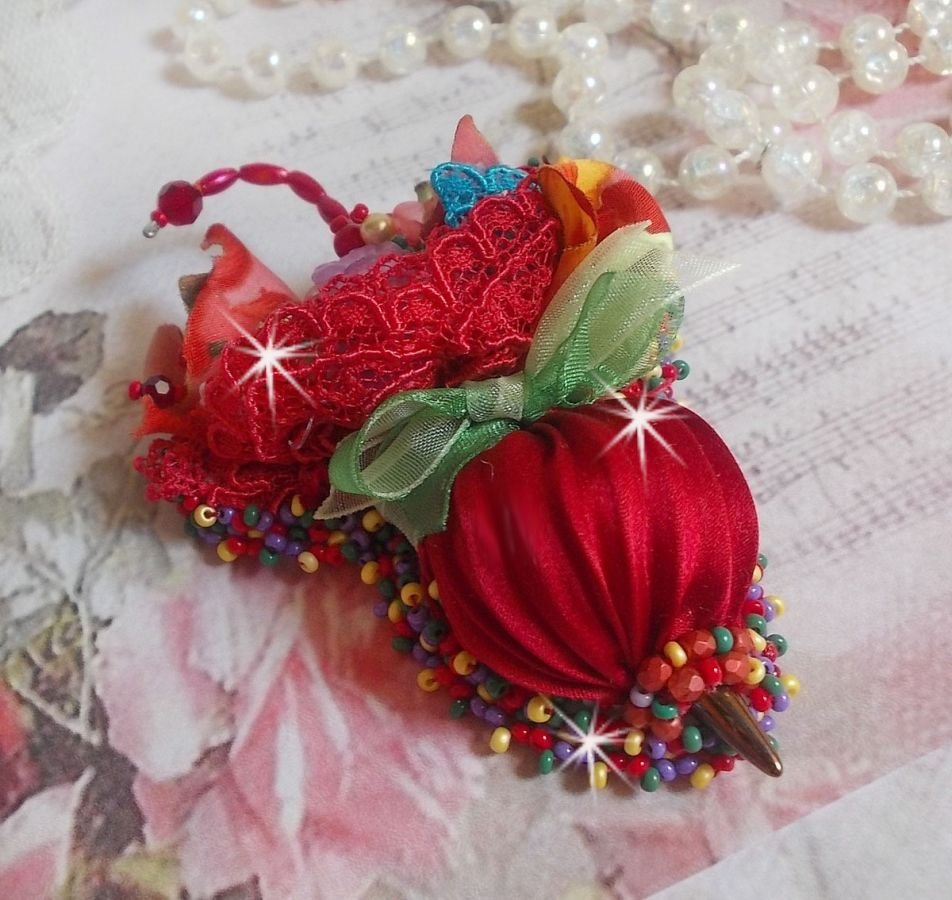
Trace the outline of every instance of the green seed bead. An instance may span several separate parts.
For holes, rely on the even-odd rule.
[[[411,653],[414,643],[413,639],[402,636],[394,636],[391,641],[391,646],[395,651],[403,653]]]
[[[547,723],[550,728],[558,728],[562,726],[564,722],[562,715],[558,711],[554,711],[548,723]]]
[[[292,541],[304,541],[308,539],[308,534],[306,529],[299,526],[291,526],[288,531],[288,538]]]
[[[467,704],[465,700],[457,699],[450,705],[450,714],[452,718],[459,719],[463,717],[467,710]]]
[[[752,614],[747,615],[745,621],[748,627],[752,629],[761,635],[765,635],[767,624],[765,618],[760,615],[752,613]]]
[[[655,767],[649,767],[644,773],[641,778],[640,784],[642,789],[647,792],[654,792],[660,787],[662,780],[660,773]]]
[[[677,706],[672,704],[665,704],[656,699],[652,701],[651,710],[655,717],[664,720],[671,720],[677,717],[678,711]]]
[[[766,640],[775,645],[779,657],[785,655],[788,649],[788,643],[786,638],[780,634],[772,634],[767,636]]]
[[[577,726],[584,731],[588,730],[591,724],[592,716],[591,712],[587,709],[581,709],[575,714],[574,719]]]
[[[676,380],[682,380],[688,376],[690,372],[690,366],[685,360],[677,359],[672,363],[677,371]]]
[[[716,626],[710,630],[715,639],[716,645],[716,650],[717,654],[729,652],[733,647],[733,636],[728,629],[720,626]]]
[[[243,523],[250,528],[254,528],[258,523],[260,519],[260,508],[256,505],[252,504],[245,508],[243,515]]]
[[[349,562],[356,562],[360,552],[358,546],[352,542],[348,541],[340,544],[340,551],[343,558]]]
[[[334,518],[325,520],[324,527],[329,531],[335,531],[340,530],[341,526],[343,523],[343,519],[338,518]]]
[[[383,598],[389,600],[394,598],[397,592],[394,583],[389,579],[381,579],[377,584],[377,589]]]
[[[767,690],[771,695],[776,696],[779,694],[784,692],[784,688],[780,679],[772,675],[766,675],[761,681],[760,686]]]
[[[262,547],[258,554],[258,559],[261,564],[270,567],[275,566],[282,555],[266,547]]]
[[[757,559],[757,563],[761,569],[766,569],[768,564],[768,559],[763,553],[759,553]]]
[[[544,750],[539,757],[539,770],[540,774],[549,774],[553,770],[555,758],[553,750]]]
[[[689,753],[700,752],[703,742],[700,730],[695,726],[686,726],[683,730],[681,737],[682,746]]]
[[[527,161],[527,165],[530,167],[538,167],[541,163],[539,156],[531,156]]]
[[[498,699],[504,695],[509,689],[509,685],[507,681],[497,675],[489,675],[483,683],[490,696],[494,699]]]
[[[653,377],[647,380],[647,386],[648,390],[654,390],[659,387],[662,383],[662,378]]]
[[[314,522],[314,515],[312,511],[308,511],[303,515],[298,518],[297,523],[299,527],[306,530],[312,526]]]

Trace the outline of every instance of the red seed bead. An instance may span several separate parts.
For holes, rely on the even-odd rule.
[[[735,758],[729,756],[718,754],[711,757],[709,762],[716,772],[729,772],[733,770],[735,765]]]
[[[772,698],[769,692],[765,689],[761,687],[757,687],[752,690],[749,695],[749,699],[751,707],[759,712],[766,712],[770,710],[772,705]]]
[[[678,641],[687,653],[689,657],[696,659],[704,659],[713,655],[716,649],[716,642],[714,636],[708,630],[696,630],[690,632]]]
[[[232,519],[229,528],[243,535],[249,530],[241,515],[236,514]],[[313,548],[311,552],[315,552]]]
[[[753,614],[763,616],[765,609],[763,602],[760,600],[746,600],[742,607],[742,612],[745,617],[748,615]]]
[[[473,694],[473,687],[467,683],[458,681],[451,686],[448,692],[452,699],[469,699]]]
[[[623,718],[626,723],[636,728],[644,728],[652,719],[652,714],[650,708],[643,708],[637,707],[628,703],[623,714]]]
[[[723,673],[720,664],[716,658],[711,657],[701,660],[697,664],[697,669],[707,686],[715,686],[721,683],[723,679]]]
[[[749,657],[746,653],[732,650],[718,657],[723,676],[723,683],[730,685],[742,683],[750,671]]]
[[[210,196],[222,192],[235,183],[239,176],[238,170],[233,168],[221,168],[213,171],[205,175],[195,184],[204,196]]]
[[[689,665],[685,665],[673,673],[667,684],[667,690],[678,703],[692,703],[704,693],[705,687],[705,681],[697,669]]]
[[[179,180],[167,183],[159,191],[157,202],[159,212],[173,225],[179,226],[194,223],[200,214],[203,206],[202,195],[198,188],[188,182]]]
[[[257,557],[264,544],[262,539],[249,539],[245,551],[247,556]]]
[[[415,638],[417,633],[412,628],[406,621],[401,621],[393,624],[393,629],[396,634],[402,637]]]
[[[496,701],[498,706],[508,713],[512,714],[523,706],[525,702],[525,698],[514,691],[510,691],[505,694]]]
[[[612,766],[622,772],[628,766],[630,758],[627,754],[616,752],[608,752],[606,755]]]
[[[355,222],[359,223],[364,221],[369,214],[369,208],[366,204],[358,203],[353,208],[350,213],[350,218]]]
[[[129,383],[127,390],[130,400],[139,400],[143,395],[143,384],[139,381],[133,381]]]
[[[661,375],[664,380],[669,382],[676,379],[678,370],[671,364],[664,364],[661,368]]]
[[[265,163],[250,163],[242,166],[239,170],[239,177],[245,182],[257,185],[267,186],[283,184],[287,181],[289,172],[284,168],[276,165]]]
[[[186,497],[181,502],[180,506],[183,511],[189,513],[193,512],[199,504],[198,499],[193,497]]]
[[[238,555],[244,554],[247,548],[247,542],[245,539],[235,536],[233,536],[226,539],[226,546],[233,554]]]
[[[379,572],[382,577],[387,577],[394,573],[394,563],[392,557],[386,556],[382,556],[377,560],[379,568]]]
[[[328,548],[327,547],[326,560],[330,565],[339,565],[343,563],[344,559],[339,544]]]
[[[551,733],[547,730],[543,728],[535,728],[531,730],[530,739],[532,745],[541,750],[550,749],[553,743],[553,738]]]
[[[667,750],[671,755],[672,757],[676,758],[684,753],[684,749],[679,736],[666,742],[667,746]]]
[[[453,683],[456,677],[454,672],[446,666],[441,666],[433,670],[434,674],[434,677],[442,686],[447,687]]]
[[[665,660],[659,656],[651,656],[643,662],[639,668],[637,679],[642,689],[648,692],[655,692],[659,690],[665,685],[673,670],[671,665]]]
[[[510,726],[510,731],[513,739],[520,743],[528,743],[530,736],[530,727],[524,723],[518,722]]]
[[[732,650],[747,653],[749,654],[753,649],[753,641],[750,635],[749,629],[742,627],[735,627],[730,629],[733,637],[733,645]]]
[[[660,740],[666,742],[675,738],[680,737],[683,731],[683,723],[679,716],[669,720],[654,719],[649,726],[653,734]]]
[[[631,758],[627,766],[627,770],[632,776],[640,777],[650,767],[651,761],[649,757],[645,754],[640,754]]]
[[[453,636],[449,635],[438,644],[438,652],[444,656],[450,656],[455,654],[462,649],[457,639]]]

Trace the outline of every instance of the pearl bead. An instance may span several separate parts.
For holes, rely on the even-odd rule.
[[[942,26],[944,22],[952,20],[952,0],[910,0],[907,10],[906,19],[913,33],[923,38],[929,30]]]
[[[658,188],[665,173],[662,161],[656,154],[644,148],[635,147],[623,150],[615,155],[613,162],[616,166],[629,174],[649,191],[653,193]]]
[[[818,182],[822,169],[822,159],[813,144],[806,138],[794,134],[769,146],[761,162],[761,174],[768,188],[784,205],[793,206],[815,195],[819,189]]]
[[[397,76],[409,74],[422,66],[426,57],[426,44],[422,36],[414,29],[396,25],[384,32],[379,48],[379,59],[382,66],[389,75]]]
[[[693,36],[701,20],[698,3],[693,0],[652,0],[649,13],[649,22],[660,37],[674,41],[687,41]]]
[[[938,165],[952,159],[952,142],[942,127],[929,122],[906,125],[898,134],[896,143],[897,161],[902,170],[913,177],[921,178]]]
[[[842,165],[852,165],[867,161],[879,151],[879,141],[876,121],[872,116],[858,109],[848,109],[835,114],[825,123],[825,132],[827,148],[833,160]]]
[[[792,132],[789,122],[775,111],[768,109],[761,109],[758,114],[759,126],[758,137],[754,144],[755,148],[780,142],[788,137]]]
[[[242,78],[245,84],[251,91],[260,96],[267,96],[278,92],[284,87],[286,78],[284,60],[281,53],[277,49],[268,47],[260,47],[250,51],[241,70]]]
[[[553,81],[552,88],[552,99],[555,106],[569,118],[572,107],[579,103],[578,109],[584,109],[601,103],[606,93],[606,81],[599,75],[581,66],[571,65],[560,70]]]
[[[909,67],[909,60],[906,48],[896,40],[890,44],[872,48],[858,57],[854,62],[852,73],[853,80],[859,88],[869,93],[882,94],[898,88],[905,80]]]
[[[739,91],[727,90],[718,93],[711,97],[704,114],[704,126],[706,134],[714,144],[727,149],[743,150],[748,148],[756,139],[759,132],[759,119],[757,107],[745,93]]]
[[[182,60],[189,73],[198,80],[206,83],[218,80],[224,70],[227,58],[224,44],[218,34],[208,27],[191,29],[186,36]]]
[[[212,4],[219,17],[228,17],[241,11],[247,6],[248,0],[212,0]]]
[[[595,159],[606,160],[612,157],[614,150],[614,140],[606,128],[601,124],[586,118],[571,121],[560,133],[557,142],[557,148],[560,154],[569,158]]]
[[[209,25],[215,21],[215,13],[210,4],[201,0],[185,0],[178,6],[174,20],[173,31],[180,39],[184,39],[189,29]]]
[[[784,80],[772,87],[772,97],[774,105],[779,113],[795,123],[804,124],[814,124],[823,120],[835,110],[839,99],[839,84],[835,76],[827,69],[817,64],[789,74]]]
[[[727,5],[713,10],[706,20],[706,31],[709,41],[713,44],[728,44],[742,40],[745,35],[754,25],[749,10],[741,6],[733,5]]]
[[[539,58],[547,55],[556,48],[558,40],[558,28],[556,18],[544,5],[528,5],[517,10],[511,17],[508,28],[508,40],[515,53],[525,58]]]
[[[895,39],[895,32],[893,26],[885,17],[875,14],[864,14],[853,19],[842,29],[839,39],[839,47],[846,60],[851,61],[871,49],[890,45]]]
[[[672,84],[672,96],[675,106],[680,109],[694,122],[702,124],[705,109],[713,96],[728,89],[728,76],[722,70],[690,65],[677,74]]]
[[[714,145],[702,145],[688,152],[682,160],[679,169],[678,179],[683,188],[696,198],[702,200],[708,200],[716,198],[727,192],[737,180],[738,174],[736,164],[731,154],[722,148]]]
[[[750,29],[744,42],[747,70],[754,79],[767,85],[777,82],[783,75],[814,64],[819,54],[819,45],[816,31],[809,24],[789,19],[775,26]]]
[[[741,88],[747,82],[747,75],[744,60],[744,50],[742,45],[738,43],[730,44],[723,43],[711,45],[701,53],[697,65],[702,68],[709,69],[715,69],[722,73],[726,80],[727,85],[732,88]]]
[[[490,17],[480,8],[473,6],[461,6],[450,12],[444,21],[441,33],[443,43],[449,53],[459,59],[470,59],[480,56],[488,50],[492,41],[492,31]]]
[[[952,216],[952,162],[946,162],[934,168],[922,181],[920,187],[922,198],[927,207],[937,214],[945,216]]]
[[[583,16],[586,21],[599,28],[607,34],[613,34],[625,28],[635,19],[635,0],[584,0],[583,9]]]
[[[579,64],[594,64],[605,58],[608,53],[608,40],[604,32],[592,25],[584,22],[579,22],[570,25],[560,33],[557,51],[558,59],[562,65]]]
[[[889,216],[895,205],[897,197],[897,188],[895,180],[890,172],[882,166],[874,163],[863,163],[848,168],[841,177],[836,190],[836,203],[843,215],[852,221],[862,224],[868,224],[882,220]]]
[[[338,90],[353,81],[358,71],[358,62],[353,53],[339,41],[332,39],[318,41],[311,54],[309,61],[309,70],[317,83],[323,90]]]
[[[930,31],[922,38],[919,48],[922,66],[928,71],[934,74],[943,76],[952,75],[952,16],[950,19],[940,27]]]

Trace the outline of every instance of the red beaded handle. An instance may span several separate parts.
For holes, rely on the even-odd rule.
[[[203,198],[223,192],[238,181],[264,186],[287,185],[297,196],[316,207],[319,214],[334,235],[334,249],[339,257],[365,243],[359,227],[370,211],[365,204],[358,204],[348,212],[345,206],[328,194],[321,184],[308,174],[267,163],[252,163],[236,168],[221,168],[208,173],[193,183],[182,180],[173,181],[164,185],[158,193],[157,206],[142,233],[148,238],[156,236],[160,229],[170,224],[176,226],[191,224],[197,220],[203,208]]]

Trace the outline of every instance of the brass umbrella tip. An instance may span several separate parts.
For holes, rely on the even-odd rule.
[[[695,704],[695,710],[704,723],[710,728],[725,742],[736,749],[739,754],[762,772],[772,777],[779,777],[783,771],[782,761],[745,702],[738,694],[728,688],[721,687],[702,696]]]

